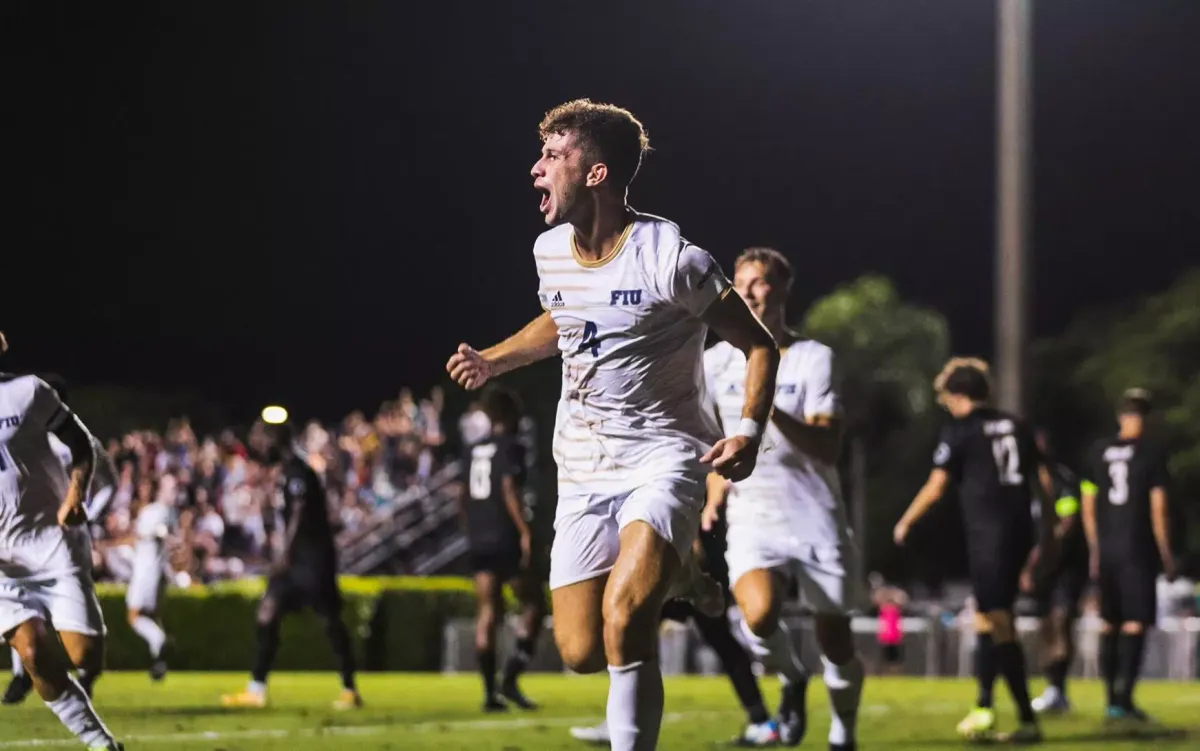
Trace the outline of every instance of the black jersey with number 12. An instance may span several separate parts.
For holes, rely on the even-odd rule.
[[[934,459],[934,466],[947,471],[957,487],[969,548],[973,545],[999,544],[1024,546],[1033,540],[1032,487],[1041,459],[1030,429],[1016,417],[989,407],[980,407],[966,417],[954,419],[943,428]]]

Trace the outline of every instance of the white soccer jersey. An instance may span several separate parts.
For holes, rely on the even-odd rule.
[[[764,430],[763,447],[754,472],[746,479],[733,485],[727,501],[727,520],[730,526],[747,525],[761,528],[765,534],[775,529],[804,544],[835,545],[845,538],[847,525],[837,468],[805,455],[786,439],[772,422]],[[783,351],[778,371],[774,408],[800,421],[805,421],[820,415],[839,416],[841,408],[832,373],[832,351],[826,346],[813,340],[798,340]],[[705,352],[704,363],[709,390],[726,431],[732,434],[739,425],[743,406],[746,357],[741,351],[725,342],[720,342]]]
[[[0,546],[14,546],[27,536],[52,528],[58,529],[57,513],[69,483],[69,478],[49,439],[51,433],[73,417],[50,386],[36,376],[0,376]]]
[[[134,568],[147,570],[162,569],[166,566],[166,557],[165,544],[174,527],[175,515],[172,509],[165,503],[155,502],[142,507],[134,521],[134,529],[136,540],[134,548]]]
[[[563,365],[563,386],[557,413],[554,449],[561,494],[605,494],[628,490],[664,473],[700,471],[698,459],[721,435],[705,403],[702,355],[706,329],[699,316],[731,287],[711,255],[683,239],[676,224],[654,216],[636,214],[611,255],[593,264],[578,258],[571,225],[561,225],[541,235],[533,248],[540,280],[539,298],[557,326]]]

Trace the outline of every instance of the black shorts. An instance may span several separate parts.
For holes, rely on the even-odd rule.
[[[903,654],[902,645],[898,644],[881,644],[881,652],[884,662],[891,664],[896,664],[901,662],[903,658]]]
[[[286,572],[272,576],[268,581],[266,597],[275,602],[280,614],[306,609],[322,615],[340,615],[342,602],[334,568],[315,570],[294,567]]]
[[[1099,576],[1100,615],[1105,622],[1115,625],[1127,622],[1133,622],[1152,627],[1157,621],[1157,567],[1132,558],[1110,556],[1108,562],[1102,555]]]
[[[1071,561],[1061,567],[1056,571],[1049,573],[1044,581],[1040,583],[1037,599],[1037,615],[1043,619],[1056,610],[1061,610],[1067,613],[1069,619],[1075,619],[1078,615],[1080,601],[1089,582],[1088,570],[1086,561]]]
[[[974,550],[969,550],[969,568],[972,587],[977,603],[977,610],[981,613],[996,611],[1012,611],[1019,592],[1020,576],[1028,551],[996,549],[988,550]]]
[[[472,574],[489,573],[493,575],[501,582],[506,582],[516,577],[520,570],[521,555],[519,550],[509,550],[507,551],[472,551],[470,555],[470,565]]]

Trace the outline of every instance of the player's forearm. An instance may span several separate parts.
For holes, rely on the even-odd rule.
[[[712,508],[718,508],[725,503],[729,490],[729,483],[725,478],[714,472],[707,474],[706,483],[706,506]]]
[[[92,477],[93,465],[89,459],[85,458],[72,463],[67,490],[63,500],[63,505],[69,508],[84,508],[86,493]]]
[[[771,419],[784,437],[802,453],[826,464],[833,464],[837,462],[841,448],[841,427],[836,424],[812,424],[801,421],[777,409],[771,413]]]
[[[1085,493],[1083,497],[1081,506],[1082,520],[1086,539],[1090,550],[1094,553],[1097,549],[1096,523],[1095,520],[1095,494]]]
[[[776,376],[781,355],[768,333],[767,342],[756,343],[748,348],[745,385],[745,399],[742,415],[743,419],[750,419],[764,427],[770,417],[776,386]]]
[[[515,334],[502,342],[479,353],[491,364],[493,375],[500,375],[550,357],[558,352],[558,334],[556,325],[548,312],[544,312]]]
[[[901,523],[909,527],[918,520],[940,499],[941,495],[939,491],[928,484],[920,490],[902,517]]]
[[[531,534],[530,529],[524,517],[520,501],[515,494],[506,495],[505,501],[506,509],[518,532],[521,537],[527,537]]]
[[[1161,489],[1151,490],[1151,513],[1152,529],[1161,559],[1165,562],[1169,560],[1172,551],[1169,526],[1169,516],[1166,495]]]

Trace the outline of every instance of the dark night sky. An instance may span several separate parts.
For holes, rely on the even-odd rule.
[[[486,346],[538,313],[530,245],[542,227],[528,171],[539,148],[534,127],[546,108],[582,95],[628,106],[645,121],[656,149],[633,188],[633,205],[678,221],[687,236],[727,263],[746,244],[777,244],[799,268],[793,308],[868,270],[892,276],[906,296],[941,309],[951,320],[956,350],[990,352],[993,226],[994,14],[992,2],[874,0],[857,3],[757,1],[344,3],[317,3],[70,4],[4,3],[0,23],[13,37],[6,45],[7,177],[21,195],[8,218],[1,325],[13,341],[10,368],[58,370],[72,380],[195,389],[243,410],[273,399],[328,418],[395,394],[399,383],[428,387],[460,338]],[[1078,311],[1162,288],[1200,255],[1198,222],[1200,2],[1057,0],[1039,3],[1035,17],[1035,332],[1054,334]]]

